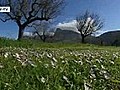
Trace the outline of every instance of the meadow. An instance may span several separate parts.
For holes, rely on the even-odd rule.
[[[24,40],[19,41],[3,39],[0,39],[0,90],[120,90],[120,47],[102,46],[88,44],[72,43],[43,43],[38,41]]]

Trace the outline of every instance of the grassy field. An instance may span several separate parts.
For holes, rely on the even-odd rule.
[[[37,41],[24,40],[20,41],[8,40],[4,39],[0,39],[0,90],[120,90],[120,47],[102,46],[92,45],[88,44],[60,43],[44,43]]]

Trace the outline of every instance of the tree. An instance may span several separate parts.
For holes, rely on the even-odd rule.
[[[77,17],[76,18],[77,24],[76,22],[76,27],[80,33],[81,34],[82,42],[83,43],[85,43],[85,38],[90,35],[99,30],[103,27],[103,23],[99,16],[97,14],[91,13],[87,11],[82,15],[80,15]]]
[[[39,36],[42,41],[45,42],[47,38],[51,37],[52,36],[50,32],[52,31],[50,30],[54,28],[51,28],[50,23],[48,22],[39,22],[41,23],[36,24],[38,23],[33,24],[31,27],[33,27],[34,31],[33,29],[33,35],[37,34],[37,36]]]
[[[9,21],[7,20],[12,20],[18,25],[19,31],[18,36],[18,40],[20,40],[22,38],[23,34],[24,31],[27,26],[32,23],[36,21],[43,21],[43,20],[47,21],[54,18],[58,16],[62,10],[62,9],[64,5],[64,0],[0,0],[0,6],[10,6],[11,10],[11,12],[7,13],[9,12],[4,13],[0,13],[0,20],[4,22]]]

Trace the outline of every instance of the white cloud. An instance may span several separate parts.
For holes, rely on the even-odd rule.
[[[105,30],[105,32],[112,31],[120,31],[120,29],[112,29],[108,30]]]
[[[59,28],[63,30],[71,30],[79,33],[76,27],[76,25],[77,21],[75,20],[71,20],[73,21],[60,23],[57,25],[57,28]]]
[[[60,27],[59,26],[61,27],[62,26],[66,27],[69,26],[75,26],[76,22],[76,20],[71,20],[73,21],[67,22],[60,23],[56,26]]]
[[[24,32],[23,35],[26,36],[32,36],[32,33],[30,32]]]
[[[101,30],[97,31],[95,36],[99,36],[104,33],[112,31],[120,31],[120,29],[110,29],[108,30]]]

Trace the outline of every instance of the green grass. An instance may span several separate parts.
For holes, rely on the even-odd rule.
[[[0,90],[84,90],[89,87],[90,89],[95,90],[120,90],[120,47],[102,46],[88,44],[72,43],[45,43],[37,41],[25,40],[18,41],[12,40],[1,39],[0,42]]]
[[[105,49],[112,50],[116,50],[120,49],[120,47],[110,46],[101,46],[92,44],[88,44],[74,43],[65,43],[61,42],[53,43],[46,42],[42,42],[38,40],[34,40],[24,39],[20,41],[9,39],[2,38],[1,40],[0,38],[0,45],[1,49],[3,47],[14,47],[18,48],[16,47],[27,48],[32,48],[37,49],[41,48],[45,48],[49,49],[47,48],[54,49],[77,49],[84,50],[93,49],[91,50],[95,49],[93,50],[97,49],[95,50],[100,49],[98,50],[102,49],[104,50]]]

